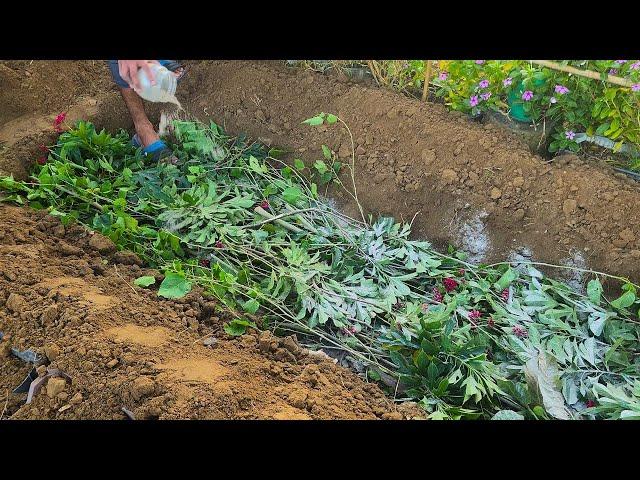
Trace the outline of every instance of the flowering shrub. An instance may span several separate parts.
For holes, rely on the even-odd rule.
[[[516,103],[533,122],[550,122],[555,125],[550,151],[566,150],[579,151],[579,144],[575,141],[576,133],[584,132],[591,136],[601,135],[617,142],[616,148],[620,148],[624,142],[640,145],[640,117],[636,114],[640,108],[640,61],[613,60],[591,61],[561,61],[581,69],[598,71],[603,79],[608,75],[616,75],[633,81],[631,88],[622,87],[605,82],[535,66],[525,61],[440,61],[440,71],[432,81],[438,88],[437,95],[443,97],[450,108],[476,115],[489,109],[508,112]]]

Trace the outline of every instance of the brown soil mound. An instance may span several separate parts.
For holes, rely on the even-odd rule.
[[[353,373],[324,359],[311,356],[290,337],[278,340],[268,332],[245,335],[239,338],[228,337],[221,329],[224,319],[212,301],[195,291],[179,301],[160,300],[153,290],[134,287],[131,281],[144,274],[159,275],[137,265],[138,259],[131,254],[111,253],[116,249],[105,239],[100,243],[79,226],[63,227],[56,218],[25,209],[0,205],[0,330],[5,336],[0,342],[0,411],[4,419],[125,419],[124,406],[139,419],[349,419],[400,418],[419,415],[418,407],[404,405],[398,410],[376,385],[365,383]],[[40,376],[57,368],[71,377],[70,381],[54,376],[47,379],[30,404],[25,404],[26,393],[11,393],[25,378],[32,367],[13,355],[11,347],[22,351],[30,349],[46,356],[50,363],[39,368]]]

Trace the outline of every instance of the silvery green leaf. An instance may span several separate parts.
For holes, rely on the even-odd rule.
[[[572,378],[568,377],[563,377],[563,387],[562,392],[567,404],[570,405],[574,405],[578,400],[577,392],[578,388]]]
[[[640,411],[624,410],[620,413],[620,419],[631,420],[640,420]]]
[[[524,420],[524,416],[514,411],[510,410],[500,410],[490,419],[493,420]]]
[[[601,335],[607,320],[613,316],[605,312],[595,312],[590,314],[588,320],[588,324],[589,328],[594,335],[599,336]]]
[[[541,279],[544,278],[544,275],[532,265],[528,264],[527,267],[527,271],[529,276],[533,278]]]
[[[587,289],[587,294],[590,300],[596,305],[600,304],[601,297],[603,289],[601,284],[598,279],[593,279],[588,282]]]
[[[525,377],[531,391],[537,394],[547,412],[556,419],[571,419],[571,414],[565,405],[563,396],[558,387],[559,381],[559,374],[556,362],[550,356],[543,352],[539,352],[538,355],[532,357],[526,364],[524,369]]]
[[[595,337],[590,337],[585,341],[579,345],[579,350],[583,358],[587,361],[592,365],[596,366],[595,349]]]

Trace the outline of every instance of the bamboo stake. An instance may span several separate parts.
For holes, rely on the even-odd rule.
[[[430,82],[432,71],[432,61],[430,60],[425,60],[425,75],[424,84],[423,88],[422,101],[426,101],[427,100],[429,84]]]
[[[597,80],[602,80],[599,73],[589,70],[581,70],[571,66],[567,66],[559,64],[556,62],[544,60],[530,60],[531,63],[548,68],[589,78]],[[629,80],[619,77],[611,75],[608,75],[604,80],[611,83],[626,87],[631,87],[633,83]]]

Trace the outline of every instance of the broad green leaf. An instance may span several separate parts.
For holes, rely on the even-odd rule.
[[[288,187],[283,191],[282,195],[285,200],[286,201],[291,204],[295,204],[297,201],[302,195],[302,191],[297,187]]]
[[[134,280],[134,284],[141,287],[146,287],[155,284],[156,280],[153,276],[141,276]]]
[[[243,310],[251,314],[255,314],[258,309],[259,309],[260,305],[258,301],[254,299],[249,300],[243,304]]]
[[[500,278],[495,284],[496,290],[502,291],[508,287],[517,277],[517,274],[510,266],[507,270]]]
[[[612,306],[617,309],[621,309],[629,307],[633,304],[636,298],[635,294],[631,291],[627,291],[622,295],[615,300],[611,302]]]
[[[303,161],[300,159],[294,159],[294,165],[297,170],[301,171],[305,169],[305,165]]]
[[[326,160],[330,160],[332,159],[332,155],[330,150],[326,145],[322,145],[323,156],[324,156]]]
[[[336,123],[337,119],[338,119],[337,116],[336,116],[332,114],[327,114],[326,119],[326,120],[328,124],[332,124]]]
[[[490,420],[524,420],[524,416],[512,410],[499,410]]]
[[[191,291],[192,284],[182,275],[171,272],[166,275],[165,278],[161,284],[158,292],[158,296],[171,299],[182,298]]]
[[[564,402],[564,398],[559,388],[559,374],[556,362],[550,356],[543,352],[539,352],[538,354],[533,356],[525,365],[524,371],[527,382],[531,391],[535,393],[539,398],[545,409],[552,417],[559,419],[571,419],[570,413],[566,407]]]
[[[304,121],[301,123],[306,124],[312,126],[317,126],[323,124],[324,120],[325,119],[321,116],[315,116]]]
[[[325,173],[329,170],[325,162],[321,160],[317,160],[314,164],[314,168],[321,174]]]
[[[598,279],[593,279],[588,282],[587,288],[587,292],[589,299],[595,304],[599,306],[600,302],[603,289],[601,284]]]

